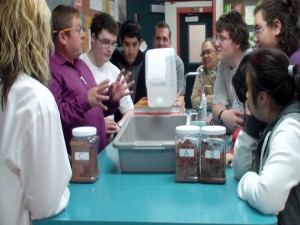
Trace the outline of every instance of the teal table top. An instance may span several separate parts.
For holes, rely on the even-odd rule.
[[[100,176],[98,180],[92,184],[77,184],[73,183],[70,185],[71,197],[67,209],[57,216],[47,219],[34,221],[33,225],[69,225],[73,224],[88,225],[106,224],[110,225],[125,224],[131,225],[152,224],[158,225],[167,224],[174,224],[178,225],[189,224],[277,224],[277,220],[276,216],[263,215],[249,206],[246,202],[239,199],[237,193],[237,187],[238,181],[234,179],[232,169],[226,168],[226,184],[222,185],[205,184],[197,183],[175,183],[175,179],[174,174],[121,174],[119,168],[119,164],[118,151],[110,145],[99,154]]]

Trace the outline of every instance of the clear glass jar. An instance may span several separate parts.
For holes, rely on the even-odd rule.
[[[99,138],[96,134],[97,131],[95,127],[80,127],[72,129],[72,133],[73,137],[70,142],[71,150],[71,154],[72,176],[71,181],[76,182],[91,183],[96,181],[99,176],[99,172],[97,155],[97,151],[99,142]]]
[[[177,126],[176,129],[175,145],[176,149],[176,171],[175,182],[199,182],[199,147],[200,127],[194,126],[184,125],[186,126]]]
[[[199,168],[200,168],[200,182],[205,183],[225,183],[226,177],[225,178],[226,154],[226,128],[222,126],[206,126],[201,128],[201,137],[200,146],[201,156]]]

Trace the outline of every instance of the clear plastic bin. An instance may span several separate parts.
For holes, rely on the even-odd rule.
[[[113,142],[113,146],[118,149],[120,162],[120,167],[122,172],[175,172],[175,143],[174,139],[175,135],[175,128],[178,126],[187,124],[187,115],[165,115],[156,116],[144,115],[138,116],[136,115],[129,118],[129,120],[125,123]]]

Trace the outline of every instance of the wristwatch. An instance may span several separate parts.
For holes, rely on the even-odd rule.
[[[226,110],[224,109],[222,110],[221,110],[218,116],[218,122],[223,125],[223,122],[221,117],[222,113]]]
[[[221,117],[222,113],[227,109],[222,109],[224,110],[221,110],[217,118],[212,118],[209,124],[212,125],[219,125],[217,124],[222,125],[223,125],[223,122]]]

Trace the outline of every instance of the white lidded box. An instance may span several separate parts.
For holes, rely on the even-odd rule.
[[[175,172],[175,127],[188,124],[187,115],[136,115],[129,118],[113,141],[113,147],[117,148],[119,153],[120,168],[122,172]]]
[[[147,93],[148,103],[149,107],[154,108],[162,108],[171,107],[176,100],[177,92],[177,83],[176,60],[176,54],[174,48],[161,48],[157,49],[151,49],[146,52],[145,63],[146,84],[147,88]]]

